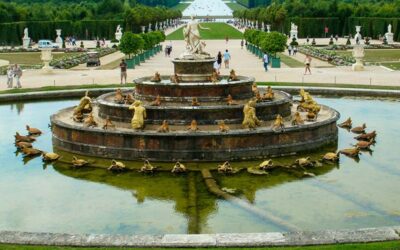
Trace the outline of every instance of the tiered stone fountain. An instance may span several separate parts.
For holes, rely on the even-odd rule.
[[[151,81],[151,77],[146,77],[135,80],[136,85],[133,94],[134,100],[140,100],[147,113],[144,129],[136,130],[131,128],[132,111],[128,109],[130,104],[119,104],[114,101],[115,92],[105,94],[97,98],[97,105],[94,105],[92,113],[99,127],[87,127],[73,120],[73,107],[62,110],[51,117],[53,132],[53,143],[56,148],[73,153],[99,157],[129,160],[138,160],[147,159],[155,161],[218,161],[254,159],[292,154],[316,149],[328,144],[335,144],[337,140],[337,128],[336,123],[339,118],[339,113],[331,108],[321,105],[316,121],[306,121],[300,125],[292,125],[292,115],[296,112],[297,106],[290,95],[281,91],[273,90],[274,98],[268,101],[258,100],[255,106],[257,118],[262,121],[256,129],[242,128],[245,105],[251,100],[255,100],[254,77],[239,76],[233,80],[228,80],[228,76],[221,76],[218,81],[212,81],[214,59],[204,53],[198,54],[191,58],[186,55],[173,60],[175,68],[175,83],[170,80],[170,76],[162,76],[160,81]],[[272,129],[276,115],[282,115],[284,122],[284,129]],[[169,123],[169,132],[163,133],[157,131],[164,120]],[[107,118],[116,128],[104,130],[101,126]],[[187,129],[194,119],[198,125],[198,130],[194,131]],[[219,125],[222,121],[230,128],[222,133]],[[233,105],[227,105],[227,99],[229,95],[233,98]],[[198,105],[192,106],[192,101],[197,98]],[[158,97],[159,105],[153,103]],[[300,114],[305,120],[305,112]],[[129,94],[133,91],[127,91],[122,94]],[[260,90],[261,97],[264,91]]]

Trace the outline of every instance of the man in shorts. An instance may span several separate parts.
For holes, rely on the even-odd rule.
[[[121,84],[123,84],[123,79],[125,84],[126,84],[127,74],[127,65],[124,59],[122,59],[120,64],[119,67],[120,65],[121,75],[120,73],[121,77]]]

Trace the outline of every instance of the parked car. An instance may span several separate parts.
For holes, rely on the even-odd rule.
[[[87,51],[88,58],[87,63],[87,67],[94,66],[99,66],[101,65],[100,60],[100,54],[96,51],[89,51],[88,53]]]
[[[50,40],[39,40],[38,43],[38,48],[59,48],[59,45],[55,43],[54,43]]]

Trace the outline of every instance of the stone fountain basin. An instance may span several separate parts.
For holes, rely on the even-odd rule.
[[[163,96],[161,106],[149,106],[150,101],[143,101],[143,104],[146,109],[147,117],[146,124],[161,124],[163,120],[167,120],[171,124],[189,124],[194,118],[200,124],[214,124],[223,119],[227,124],[237,123],[241,123],[243,119],[243,108],[247,100],[237,100],[238,105],[227,105],[225,100],[217,102],[204,102],[200,101],[201,106],[191,106],[191,97],[182,98],[182,103],[172,102]],[[290,115],[291,102],[292,96],[282,91],[274,91],[276,97],[273,101],[257,103],[256,108],[258,117],[263,120],[272,120],[279,114],[285,117]],[[104,119],[108,117],[113,121],[130,123],[132,116],[132,111],[128,109],[129,105],[114,103],[115,92],[105,94],[97,98],[97,102],[99,107],[99,117]]]
[[[172,101],[181,101],[183,97],[196,97],[201,101],[219,101],[221,100],[230,94],[233,98],[238,100],[251,98],[254,95],[252,91],[251,87],[255,80],[255,77],[238,76],[238,81],[231,81],[223,80],[217,83],[207,82],[184,82],[176,84],[169,81],[170,76],[161,76],[162,82],[150,82],[151,77],[146,77],[135,79],[135,98],[141,100],[153,100],[158,94],[162,97],[167,98]],[[225,80],[229,77],[225,75],[220,77]]]
[[[135,131],[122,124],[114,130],[104,130],[100,127],[92,128],[85,128],[82,124],[73,122],[71,118],[73,108],[64,109],[51,117],[53,132],[53,145],[58,149],[78,154],[107,158],[112,158],[124,160],[138,160],[147,159],[155,161],[215,161],[256,159],[268,157],[288,155],[317,149],[323,146],[337,143],[338,133],[336,123],[340,116],[337,110],[321,105],[322,109],[316,122],[309,122],[300,126],[290,126],[290,120],[286,122],[286,129],[281,132],[276,132],[271,129],[271,122],[265,122],[255,130],[241,129],[239,125],[232,126],[230,131],[226,133],[219,133],[217,125],[200,127],[200,132],[188,132],[184,126],[171,127],[172,131],[168,133],[157,133],[154,126],[147,126],[144,131]],[[293,112],[296,107],[292,107]],[[101,119],[97,118],[101,124]]]

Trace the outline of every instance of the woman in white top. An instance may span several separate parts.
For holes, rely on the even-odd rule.
[[[311,69],[310,71],[311,61],[312,60],[310,56],[310,55],[307,54],[305,60],[305,71],[304,75],[308,74],[307,73],[307,70],[311,76]]]
[[[7,70],[7,86],[8,88],[12,88],[13,84],[14,71],[13,70],[12,66],[9,66]]]

